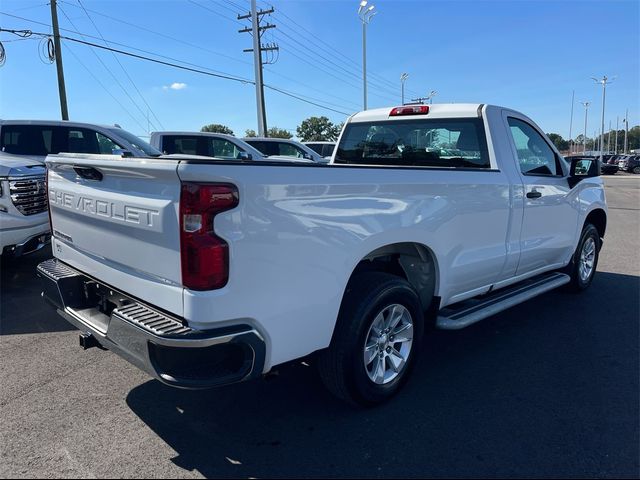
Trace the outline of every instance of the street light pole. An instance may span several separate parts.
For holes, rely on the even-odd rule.
[[[401,82],[401,99],[402,103],[400,104],[404,105],[405,104],[404,97],[405,99],[404,90],[405,81],[406,81],[408,77],[408,73],[403,73],[400,78]]]
[[[432,101],[433,97],[437,95],[437,91],[433,90],[427,95],[426,99],[429,101],[430,106],[432,103]]]
[[[373,4],[368,6],[368,0],[361,0],[358,12],[359,17],[362,23],[363,33],[363,109],[367,111],[367,90],[366,67],[366,26],[371,22],[372,17],[376,15],[377,11],[374,11],[375,7]]]
[[[625,119],[622,120],[625,124],[625,130],[624,145],[624,149],[623,153],[627,155],[628,143],[628,108],[625,113]]]
[[[600,132],[600,154],[602,158],[603,152],[604,133],[605,111],[606,87],[607,84],[612,83],[615,77],[610,79],[605,75],[602,79],[598,79],[594,77],[591,78],[598,84],[601,84],[603,88],[602,105],[601,129]]]
[[[617,116],[616,121],[615,141],[614,153],[617,155],[618,151],[618,138],[619,120],[619,116]]]
[[[570,153],[572,153],[572,147],[573,143],[572,136],[572,127],[574,110],[575,96],[575,90],[573,90],[572,93],[571,109],[570,126],[569,135],[570,149]]]
[[[583,146],[583,154],[587,153],[586,152],[586,141],[587,127],[588,109],[591,103],[592,102],[585,101],[584,102],[580,102],[585,108],[585,120],[584,125]]]

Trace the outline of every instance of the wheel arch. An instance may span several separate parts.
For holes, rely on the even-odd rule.
[[[432,249],[425,245],[417,242],[399,242],[381,246],[371,251],[362,257],[351,271],[347,284],[357,275],[365,272],[378,271],[396,275],[408,281],[417,292],[424,310],[427,311],[434,304],[433,300],[438,298],[436,295],[439,290],[439,284],[440,278],[437,258]]]
[[[594,225],[598,231],[601,238],[604,238],[606,232],[607,222],[607,216],[605,211],[600,208],[596,208],[587,215],[585,219],[584,225],[589,224],[589,223]]]

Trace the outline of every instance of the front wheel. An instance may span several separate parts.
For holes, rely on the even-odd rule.
[[[372,406],[383,402],[395,394],[405,383],[412,368],[421,344],[424,327],[423,310],[417,293],[407,281],[397,276],[378,272],[357,275],[350,281],[343,300],[331,345],[320,354],[318,365],[321,378],[330,391],[340,398],[355,405]]]
[[[637,166],[633,168],[632,171],[635,174],[640,174],[640,166]]]
[[[591,224],[586,224],[583,229],[578,245],[571,262],[564,271],[571,277],[570,283],[568,285],[569,290],[576,292],[581,292],[589,287],[595,274],[599,257],[599,253],[601,246],[601,241],[599,233],[595,226]]]

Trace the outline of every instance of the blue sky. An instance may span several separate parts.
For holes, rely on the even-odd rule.
[[[573,127],[574,137],[583,130],[584,109],[577,101],[590,100],[588,136],[592,136],[600,123],[602,90],[590,77],[618,76],[607,89],[606,128],[628,109],[630,125],[640,124],[640,3],[636,0],[615,1],[422,1],[372,0],[379,12],[368,29],[369,108],[400,104],[400,73],[408,72],[407,98],[438,90],[434,102],[479,102],[505,105],[530,115],[546,131],[568,136],[572,89],[576,98]],[[256,127],[255,86],[191,73],[127,57],[117,56],[126,74],[111,53],[67,41],[63,42],[63,55],[71,120],[120,125],[140,136],[153,129],[198,130],[206,123],[225,123],[239,135]],[[362,107],[361,56],[361,26],[357,16],[358,0],[258,0],[262,8],[273,5],[276,11],[268,20],[278,26],[265,35],[264,42],[277,42],[281,48],[278,62],[265,68],[266,83],[342,112],[354,112]],[[249,0],[80,0],[106,40],[126,45],[123,50],[141,49],[242,78],[253,79],[252,55],[241,51],[252,46],[250,35],[237,33],[236,13],[249,8]],[[55,67],[40,60],[38,39],[19,41],[9,33],[0,33],[7,56],[5,65],[0,68],[0,118],[60,119]],[[345,116],[268,90],[266,94],[268,125],[293,129],[307,116],[324,115],[339,123]],[[60,0],[60,27],[96,37],[100,36],[77,0]],[[50,25],[48,0],[0,0],[0,11]],[[0,27],[49,32],[49,27],[0,14]],[[61,32],[80,39],[79,33]]]

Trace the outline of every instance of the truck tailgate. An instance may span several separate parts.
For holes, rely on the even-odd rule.
[[[87,156],[52,155],[48,157],[48,186],[52,225],[54,256],[79,270],[117,289],[124,289],[130,294],[182,317],[182,298],[179,223],[180,182],[177,173],[178,161],[124,158],[107,155]]]

